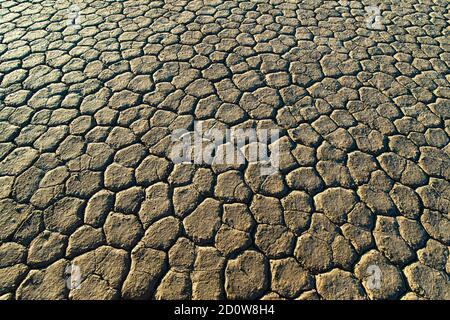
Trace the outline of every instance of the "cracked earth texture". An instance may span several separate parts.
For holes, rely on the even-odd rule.
[[[227,0],[159,1],[7,1],[1,0],[0,51],[0,299],[446,299],[450,299],[450,147],[449,2],[445,0],[364,1],[280,0],[231,1]],[[218,165],[173,164],[168,158],[172,129],[191,129],[196,119],[216,128],[280,128],[280,172],[262,178],[256,164]],[[376,30],[368,27],[366,5],[380,7],[383,27]],[[68,23],[69,7],[76,3],[80,9],[79,27]],[[79,286],[67,286],[67,280],[74,268],[79,267]],[[373,266],[381,272],[378,286],[369,285]]]

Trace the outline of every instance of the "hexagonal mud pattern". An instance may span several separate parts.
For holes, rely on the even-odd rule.
[[[197,0],[189,1],[1,0],[0,53],[0,299],[434,299],[450,299],[450,145],[449,1],[441,0],[326,1],[322,0]],[[208,128],[279,128],[279,171],[263,177],[258,169],[260,164],[249,161],[237,164],[175,163],[170,156],[174,129],[192,129],[196,120]]]

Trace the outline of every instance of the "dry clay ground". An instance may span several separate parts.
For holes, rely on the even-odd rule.
[[[445,0],[359,1],[285,0],[101,1],[0,0],[0,299],[225,299],[450,299],[450,175],[449,2]],[[190,129],[200,119],[208,128],[280,128],[280,172],[262,177],[256,163],[219,165],[197,164],[174,164],[169,158],[172,129]],[[382,27],[374,27],[365,6],[376,5],[382,14]],[[73,3],[81,10],[73,16]]]

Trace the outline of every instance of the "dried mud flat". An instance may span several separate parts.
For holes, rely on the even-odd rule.
[[[450,170],[449,1],[442,0],[323,1],[319,0],[187,1],[0,1],[0,299],[450,299]],[[202,120],[206,128],[277,128],[281,133],[277,142],[280,147],[279,172],[262,177],[258,163],[216,164],[182,164],[171,162],[172,132],[176,129],[192,129],[194,122]],[[379,10],[382,20],[368,19]]]

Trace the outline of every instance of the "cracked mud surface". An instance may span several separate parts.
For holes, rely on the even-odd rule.
[[[450,299],[450,169],[449,2],[444,0],[367,1],[277,0],[232,1],[223,0],[199,1],[75,1],[82,13],[78,28],[66,24],[71,1],[0,1],[0,299],[376,299]],[[192,129],[194,121],[202,120],[210,128],[280,128],[280,172],[261,178],[255,164],[221,166],[174,164],[168,157],[173,129]],[[372,31],[366,23],[368,5],[377,5],[382,12],[383,28]],[[69,266],[79,266],[81,286],[69,290],[67,284]],[[370,271],[374,265],[381,272],[380,287],[370,286]]]

